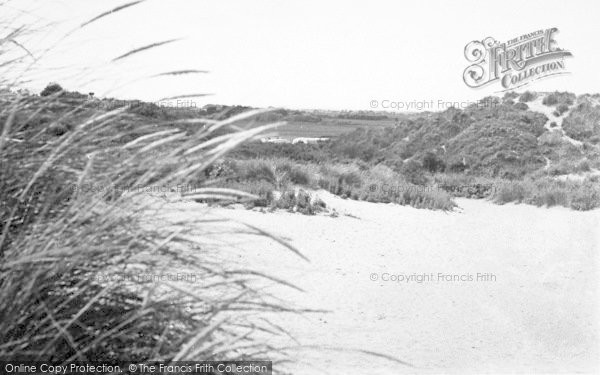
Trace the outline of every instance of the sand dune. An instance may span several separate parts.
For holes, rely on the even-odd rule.
[[[341,213],[340,217],[308,216],[284,212],[271,213],[225,208],[212,209],[210,214],[246,222],[280,236],[303,251],[310,263],[284,251],[278,243],[253,236],[236,235],[229,238],[229,244],[238,248],[234,261],[261,269],[292,282],[304,289],[304,293],[281,287],[270,288],[272,292],[298,306],[330,310],[332,312],[275,317],[305,348],[294,352],[300,362],[291,368],[296,374],[321,373],[344,374],[527,372],[597,372],[599,353],[598,263],[600,211],[577,212],[564,208],[543,208],[509,204],[500,206],[484,201],[459,199],[460,212],[446,213],[400,206],[345,200],[320,191],[322,198]],[[196,203],[179,203],[171,213],[180,219],[204,214]],[[344,348],[382,353],[410,363],[413,367],[362,353],[337,350]],[[283,338],[276,345],[295,345],[292,340]]]

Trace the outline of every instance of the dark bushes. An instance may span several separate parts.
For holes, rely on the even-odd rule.
[[[62,87],[59,84],[55,83],[50,83],[41,91],[40,96],[44,97],[59,93],[64,91]]]
[[[524,103],[529,102],[537,98],[537,94],[529,91],[526,91],[520,95],[519,100],[520,102]]]

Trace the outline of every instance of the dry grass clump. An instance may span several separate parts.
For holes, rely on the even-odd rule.
[[[224,359],[265,358],[279,360],[285,353],[268,344],[267,336],[287,334],[266,320],[259,319],[261,312],[281,312],[289,309],[254,287],[255,283],[285,283],[249,269],[240,268],[222,259],[219,250],[202,241],[214,221],[201,217],[185,222],[168,222],[154,200],[149,200],[143,189],[157,187],[169,190],[194,183],[207,174],[208,167],[234,147],[276,124],[239,131],[225,130],[259,112],[246,113],[224,120],[186,119],[170,122],[152,121],[132,113],[127,106],[105,112],[65,98],[59,92],[43,97],[16,92],[14,82],[0,79],[0,201],[0,300],[0,355],[1,359],[73,361]],[[14,51],[19,29],[0,38],[0,65],[4,69],[19,62],[9,50]],[[241,192],[206,187],[194,190],[192,198],[236,199],[248,195]],[[245,228],[248,234],[265,235],[262,231]],[[148,223],[150,208],[157,215]],[[209,176],[201,179],[204,183],[211,181]]]
[[[558,206],[569,207],[576,210],[589,210],[600,207],[600,186],[596,178],[586,178],[583,182],[571,181],[562,181],[549,178],[542,178],[534,180],[516,181],[500,181],[496,183],[496,188],[494,192],[493,199],[496,203],[502,204],[511,202],[532,204],[538,206]]]
[[[600,206],[600,188],[598,187],[600,183],[599,179],[594,180],[590,179],[590,180],[584,182],[579,188],[572,192],[570,199],[570,207],[576,210],[585,211],[594,209]]]
[[[407,181],[400,175],[384,165],[378,165],[371,169],[361,170],[357,165],[333,165],[322,169],[322,175],[318,178],[320,187],[344,198],[374,202],[393,203],[403,205],[409,205],[416,208],[447,210],[451,210],[456,206],[449,194],[434,187],[417,185]]]
[[[2,176],[2,217],[0,298],[11,302],[0,306],[0,357],[53,360],[131,360],[201,358],[237,358],[254,355],[277,355],[257,335],[275,331],[268,324],[258,325],[242,311],[281,311],[282,307],[268,302],[265,295],[254,290],[247,270],[232,269],[213,249],[202,246],[203,219],[188,223],[143,225],[148,208],[143,205],[144,187],[166,187],[185,186],[215,160],[237,144],[258,133],[259,129],[231,133],[216,142],[210,133],[227,124],[223,121],[191,135],[169,124],[132,124],[124,108],[111,112],[97,112],[83,122],[66,116],[75,126],[59,137],[48,131],[59,120],[27,128],[20,122],[14,122],[15,114],[34,117],[47,103],[15,95],[2,101],[2,139],[0,153]],[[139,275],[182,274],[194,274],[195,283],[187,289],[178,281],[153,283],[140,279]],[[194,190],[195,196],[211,195],[215,199],[244,197],[242,193],[207,188]],[[114,139],[132,139],[128,144],[115,144]]]
[[[280,158],[268,159],[226,160],[219,162],[216,168],[218,178],[209,183],[220,188],[235,189],[255,195],[255,198],[244,197],[244,203],[247,208],[263,207],[271,210],[280,209],[311,215],[324,210],[325,206],[321,201],[315,205],[312,199],[305,199],[307,193],[298,187],[311,188],[317,187],[311,167],[294,163],[286,159]],[[229,203],[239,202],[239,200],[230,200]]]
[[[592,171],[592,165],[590,160],[586,158],[576,160],[562,159],[559,161],[550,165],[550,166],[547,170],[548,175],[553,176],[567,175],[573,173],[584,173]]]
[[[409,205],[419,208],[450,210],[456,207],[448,193],[435,187],[416,185],[405,180],[401,175],[384,165],[378,165],[371,168],[366,168],[354,163],[343,164],[329,163],[316,164],[281,158],[272,158],[222,161],[222,165],[228,166],[217,169],[228,172],[219,175],[220,180],[215,181],[215,186],[238,189],[258,196],[259,198],[248,202],[247,207],[268,207],[272,209],[286,209],[290,211],[311,214],[322,211],[325,205],[321,202],[313,202],[306,210],[303,195],[298,191],[323,189],[343,198]],[[372,190],[372,186],[378,186],[377,190]],[[401,192],[397,189],[402,185]],[[391,186],[387,190],[384,186]]]
[[[290,212],[298,212],[307,215],[313,215],[318,213],[328,211],[325,203],[317,197],[302,189],[294,189],[292,190],[286,190],[279,193],[279,197],[272,202],[271,209],[284,209]]]

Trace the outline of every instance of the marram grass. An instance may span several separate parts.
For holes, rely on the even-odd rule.
[[[139,203],[145,195],[134,190],[126,193],[113,187],[176,186],[197,183],[202,171],[237,145],[278,124],[243,130],[239,125],[260,111],[243,114],[221,121],[193,118],[174,121],[156,121],[133,114],[124,106],[105,111],[88,106],[85,100],[71,100],[61,92],[44,97],[18,92],[19,80],[0,79],[0,219],[0,358],[27,360],[107,360],[262,359],[280,361],[286,359],[286,351],[268,344],[268,335],[288,335],[266,319],[255,319],[257,312],[299,312],[269,299],[265,292],[254,289],[253,280],[294,286],[250,269],[233,269],[215,248],[201,241],[203,230],[209,231],[213,222],[201,218],[185,222],[145,225],[148,208]],[[24,30],[5,28],[0,39],[0,66],[3,71],[22,69],[24,60],[31,54],[18,41]],[[171,270],[183,270],[194,277],[194,288],[186,288],[176,281],[148,282],[139,275],[159,275]],[[218,198],[248,198],[248,194],[228,189],[206,189],[195,192]],[[134,49],[117,58],[122,59],[161,44]],[[86,26],[111,14],[106,12],[80,26]],[[275,238],[281,245],[301,256],[297,250]],[[112,13],[127,9],[138,1],[114,9]],[[264,231],[250,228],[252,234],[268,236]],[[169,72],[183,75],[200,71]]]

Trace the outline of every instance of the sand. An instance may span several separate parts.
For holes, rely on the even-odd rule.
[[[245,222],[279,236],[300,249],[311,261],[304,261],[274,241],[254,236],[228,235],[225,242],[235,250],[222,253],[231,261],[256,268],[290,281],[303,289],[304,293],[282,287],[273,287],[268,290],[297,306],[327,310],[331,312],[270,317],[290,332],[304,348],[291,351],[299,363],[288,367],[295,374],[323,373],[336,374],[459,373],[502,373],[599,372],[598,252],[600,248],[600,211],[578,212],[559,207],[547,208],[510,204],[499,206],[483,200],[457,199],[460,210],[450,213],[416,209],[402,206],[344,200],[322,191],[320,197],[341,214],[335,218],[324,215],[310,216],[286,212],[266,213],[242,209],[212,208],[209,214]],[[170,205],[169,216],[184,219],[208,215],[201,204],[190,202]],[[410,363],[412,367],[358,351],[377,352]],[[273,340],[273,345],[298,345],[289,339]]]

